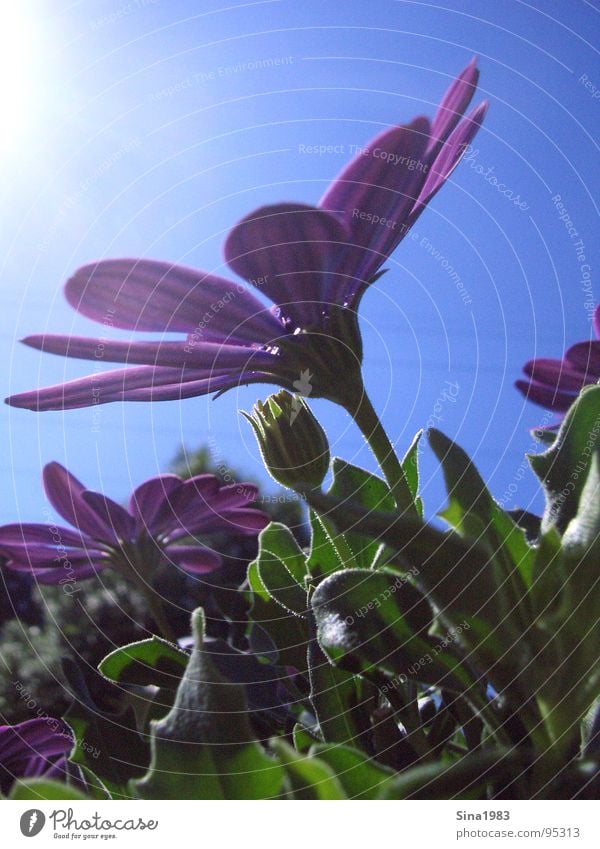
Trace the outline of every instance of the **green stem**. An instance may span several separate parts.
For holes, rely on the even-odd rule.
[[[394,497],[399,512],[417,515],[413,497],[408,485],[402,466],[371,402],[363,388],[358,405],[353,409],[350,405],[346,409],[355,421],[372,451],[385,477]]]
[[[166,618],[165,612],[162,603],[150,586],[142,579],[137,582],[140,589],[148,604],[151,614],[163,637],[170,642],[177,643],[177,639]]]

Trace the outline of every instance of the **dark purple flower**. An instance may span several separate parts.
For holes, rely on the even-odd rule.
[[[42,777],[60,779],[65,779],[67,768],[67,757],[73,746],[74,740],[71,730],[62,721],[45,716],[29,720],[13,726],[0,725],[0,792],[7,796],[16,780]]]
[[[523,369],[529,379],[516,381],[517,388],[530,400],[537,404],[563,415],[576,399],[580,391],[587,385],[594,384],[600,381],[600,330],[600,304],[595,308],[593,326],[597,340],[579,342],[568,349],[562,360],[545,358],[534,359],[526,363]]]
[[[448,89],[432,122],[423,116],[383,132],[352,160],[327,190],[318,207],[287,202],[260,208],[235,225],[223,248],[230,268],[274,303],[270,309],[241,284],[203,271],[146,259],[112,259],[81,267],[66,284],[66,298],[83,315],[112,326],[134,330],[185,333],[187,340],[126,342],[52,335],[33,335],[22,341],[33,348],[70,357],[127,364],[134,367],[97,374],[56,386],[12,396],[7,403],[32,410],[59,410],[115,401],[171,400],[223,391],[241,384],[274,383],[293,392],[301,374],[311,374],[311,396],[328,398],[353,411],[361,392],[360,371],[362,352],[356,312],[363,294],[425,207],[449,177],[478,130],[487,108],[485,101],[464,117],[479,78],[474,59]]]
[[[245,483],[223,486],[214,475],[204,474],[184,481],[172,473],[148,479],[133,492],[127,510],[101,493],[89,490],[57,462],[44,466],[43,477],[45,491],[52,506],[76,530],[44,524],[13,524],[0,527],[0,551],[7,559],[6,566],[14,570],[32,573],[40,583],[71,585],[78,580],[87,578],[108,567],[112,567],[137,584],[149,586],[156,570],[164,564],[173,563],[189,573],[200,574],[212,571],[222,563],[216,552],[198,543],[185,543],[186,538],[223,531],[238,535],[256,535],[269,523],[266,514],[248,505],[256,499],[257,487]]]

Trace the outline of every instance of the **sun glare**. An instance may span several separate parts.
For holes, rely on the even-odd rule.
[[[4,0],[0,6],[0,94],[2,111],[0,122],[0,153],[4,154],[17,146],[24,137],[35,106],[34,71],[36,64],[36,35],[33,17],[18,6],[10,4]]]

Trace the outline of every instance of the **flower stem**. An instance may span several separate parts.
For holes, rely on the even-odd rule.
[[[150,586],[140,579],[138,585],[147,602],[151,614],[163,637],[169,642],[177,643],[177,639],[166,618],[164,608],[160,599]]]
[[[394,497],[399,512],[415,515],[416,511],[413,497],[408,485],[404,471],[384,428],[371,402],[363,387],[358,404],[353,409],[349,406],[346,408],[355,421],[372,451],[385,477]]]

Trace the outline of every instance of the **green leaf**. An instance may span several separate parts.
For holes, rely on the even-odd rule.
[[[311,539],[311,546],[308,565],[311,575],[318,579],[334,573],[343,568],[356,568],[357,566],[353,551],[348,544],[343,534],[338,532],[332,522],[322,515],[314,511],[310,511]]]
[[[163,719],[152,724],[152,759],[150,767],[143,779],[131,782],[130,787],[135,794],[145,799],[265,799],[277,796],[283,779],[282,767],[268,756],[254,738],[247,714],[248,710],[243,686],[229,683],[222,678],[204,648],[204,616],[199,608],[192,616],[194,648],[171,710]]]
[[[443,683],[447,687],[457,684],[453,672],[459,663],[442,651],[437,652],[427,633],[432,624],[433,614],[430,606],[420,593],[403,577],[382,572],[365,572],[361,570],[344,570],[330,577],[320,584],[313,596],[312,603],[317,625],[318,639],[322,649],[332,662],[352,672],[369,674],[379,670],[408,680],[413,679],[429,684]]]
[[[549,449],[540,455],[528,455],[532,468],[542,482],[546,497],[546,507],[543,518],[542,531],[554,525],[560,532],[564,532],[570,522],[577,514],[592,457],[600,452],[600,386],[591,386],[584,389],[577,400],[568,411],[561,425],[557,438]]]
[[[105,657],[98,666],[99,671],[106,677],[117,683],[144,686],[151,685],[168,689],[176,689],[187,665],[189,655],[174,645],[156,636],[149,639],[127,645],[117,649]]]
[[[32,778],[28,779],[16,780],[8,798],[14,801],[68,800],[79,801],[89,798],[83,794],[72,786],[48,779],[40,778]]]
[[[325,744],[316,744],[311,747],[310,753],[329,766],[342,786],[346,795],[350,799],[375,799],[379,798],[388,784],[396,773],[392,770],[366,757],[364,753],[357,749],[346,746]]]
[[[534,428],[530,430],[530,434],[539,442],[547,445],[552,445],[556,439],[557,434],[555,431],[549,430],[542,428]]]
[[[305,582],[308,572],[306,557],[299,547],[290,530],[282,524],[271,522],[259,535],[259,552],[255,562],[259,578],[270,597],[286,610],[300,616],[305,615],[307,610],[307,587]]]
[[[75,747],[69,760],[88,769],[98,776],[114,798],[123,797],[130,798],[125,786],[130,778],[144,775],[150,756],[149,746],[143,735],[139,733],[131,695],[121,687],[117,687],[94,671],[95,683],[95,697],[91,695],[86,678],[76,664],[68,658],[63,663],[63,669],[74,699],[64,717],[74,733]],[[125,750],[127,757],[121,757]]]
[[[385,799],[487,799],[487,788],[497,782],[504,782],[519,772],[515,771],[516,756],[502,751],[489,751],[465,756],[461,760],[453,762],[441,761],[415,767],[405,771],[386,785],[379,798]]]
[[[341,530],[349,527],[382,540],[407,566],[416,586],[438,608],[440,618],[445,625],[457,627],[465,620],[479,623],[479,640],[484,633],[494,637],[494,647],[503,643],[511,645],[520,638],[521,630],[515,630],[499,603],[499,584],[488,551],[479,542],[464,539],[455,532],[443,532],[415,518],[376,511],[365,513],[362,509],[326,496],[313,493],[307,497],[313,508],[327,513]],[[472,648],[483,649],[480,642]]]
[[[294,726],[293,733],[293,739],[295,750],[301,753],[307,753],[311,746],[318,741],[318,737],[313,735],[304,725],[298,723]]]
[[[362,729],[356,723],[358,696],[355,676],[333,666],[324,654],[315,638],[311,641],[308,654],[309,662],[310,700],[317,718],[322,738],[326,742],[349,743],[357,740],[361,735]]]
[[[382,479],[370,473],[363,469],[350,464],[338,458],[334,458],[332,463],[333,479],[329,494],[343,501],[347,500],[354,504],[359,505],[367,510],[394,510],[395,502],[388,486]],[[359,568],[369,569],[374,567],[383,548],[381,542],[357,533],[349,532],[345,535],[347,544],[353,553],[355,565]]]
[[[512,607],[520,605],[526,589],[531,586],[534,551],[529,544],[525,533],[493,499],[475,466],[465,452],[438,430],[432,428],[428,432],[429,442],[443,468],[449,500],[449,506],[441,515],[464,536],[480,542],[486,542],[491,556],[499,562],[506,581],[505,590],[507,594],[506,608],[509,612]]]
[[[256,561],[248,566],[248,579],[252,600],[252,604],[249,616],[250,620],[250,641],[254,652],[282,665],[296,667],[300,672],[307,673],[307,648],[309,640],[307,621],[294,614],[290,613],[272,599],[260,579]]]
[[[540,611],[538,622],[543,628],[540,651],[546,650],[542,639],[551,634],[553,674],[546,676],[542,682],[546,701],[554,705],[553,716],[548,718],[556,725],[560,721],[565,728],[564,735],[576,731],[575,717],[586,712],[600,689],[600,620],[597,615],[600,604],[600,573],[598,567],[600,560],[600,457],[595,453],[588,466],[586,480],[581,492],[577,514],[569,523],[559,546],[557,541],[558,533],[552,528],[544,536],[544,541],[553,534],[556,553],[539,579],[538,606],[546,602],[548,609]],[[568,700],[563,697],[566,692],[570,694]]]
[[[272,745],[285,769],[291,788],[291,795],[293,799],[316,800],[342,800],[347,798],[341,784],[337,779],[332,769],[324,762],[309,755],[299,754],[291,746],[281,739],[273,739]]]
[[[422,519],[424,510],[422,499],[418,496],[419,488],[419,473],[418,462],[420,446],[420,441],[423,435],[423,431],[419,430],[415,436],[401,463],[405,478],[410,492],[413,498],[418,517]]]
[[[586,477],[579,502],[578,512],[568,525],[563,537],[563,545],[569,556],[577,558],[581,556],[594,557],[597,562],[600,555],[600,452],[596,452],[591,458]]]
[[[127,645],[115,650],[104,658],[97,669],[108,679],[126,687],[157,687],[158,691],[152,699],[148,698],[146,703],[138,706],[143,708],[143,727],[145,732],[150,720],[162,717],[172,706],[177,688],[186,668],[189,657],[187,653],[166,640],[154,636],[149,639]]]
[[[110,792],[106,786],[94,772],[85,766],[79,766],[85,788],[85,796],[90,799],[99,800],[103,800],[112,799]]]

